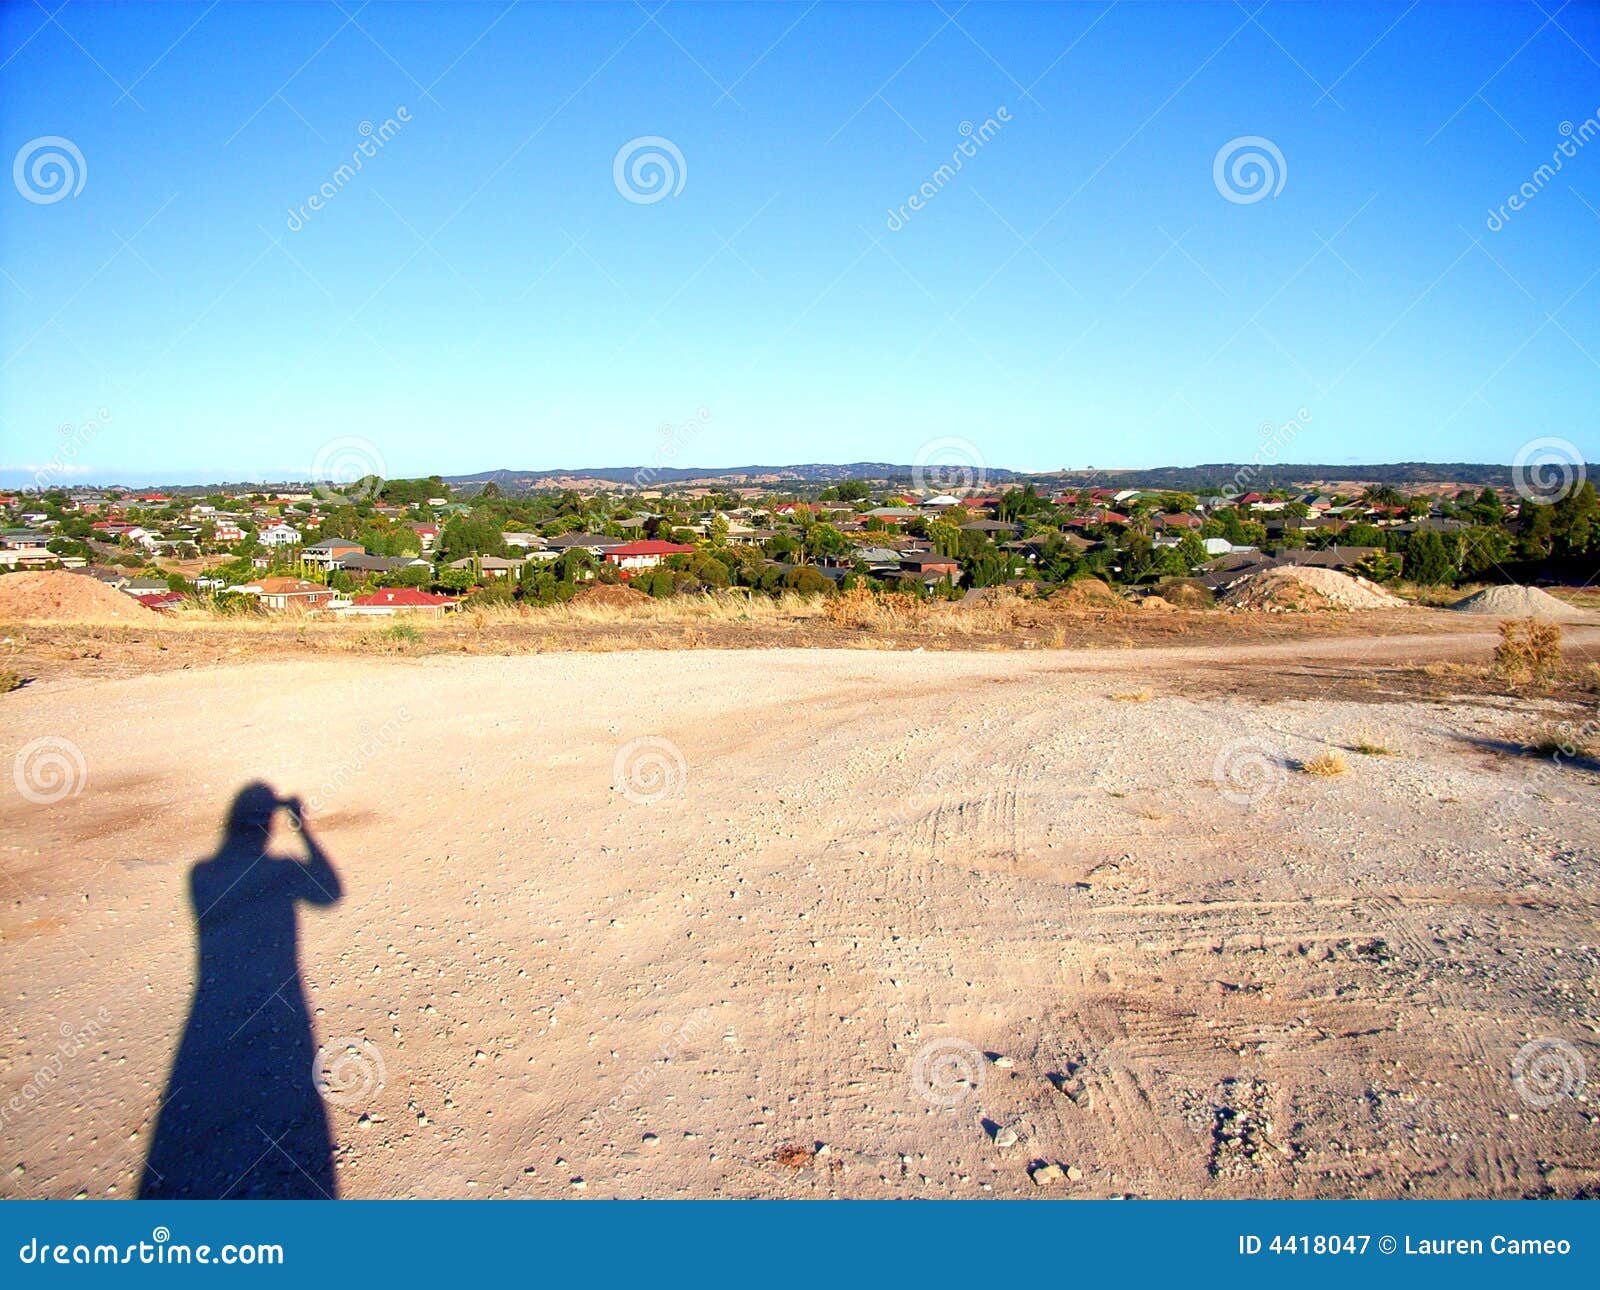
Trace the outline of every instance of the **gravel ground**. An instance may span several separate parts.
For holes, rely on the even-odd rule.
[[[350,1196],[1573,1196],[1600,1188],[1600,1124],[1578,1067],[1597,1073],[1597,765],[1530,757],[1518,740],[1556,713],[1482,695],[1385,702],[1185,695],[1180,679],[1218,665],[1359,664],[1348,639],[1200,650],[898,653],[798,650],[260,661],[139,677],[46,679],[2,699],[18,778],[2,795],[0,966],[9,996],[0,1051],[0,1106],[9,1147],[0,1196],[177,1194],[180,1180],[140,1178],[150,1144],[238,1179],[231,1194],[267,1194],[286,1181]],[[257,779],[300,799],[329,871],[311,865],[295,927],[253,918],[256,880],[206,886],[212,966],[197,987],[190,867],[213,854],[235,794]],[[304,1095],[314,1072],[322,1104],[268,1134],[255,1119]],[[260,1160],[206,1127],[223,1114],[262,1135]],[[280,812],[270,851],[299,860],[306,846]],[[1420,641],[1390,638],[1367,656],[1416,658]],[[281,953],[290,969],[275,987],[249,976]],[[1348,767],[1330,778],[1301,769],[1331,751]],[[308,1158],[322,1132],[330,1167]]]

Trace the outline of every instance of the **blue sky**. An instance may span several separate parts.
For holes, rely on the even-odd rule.
[[[430,4],[120,5],[24,0],[0,9],[0,139],[14,182],[0,187],[0,479],[16,482],[52,460],[88,479],[304,478],[332,441],[367,440],[388,475],[662,462],[663,425],[678,426],[673,465],[913,459],[929,442],[957,436],[993,465],[1034,469],[1257,460],[1270,425],[1284,461],[1510,460],[1527,440],[1555,435],[1600,458],[1600,134],[1600,9],[1550,0],[1503,5],[1075,4]],[[618,150],[640,137],[669,140],[683,164],[657,201],[613,179]],[[1269,192],[1228,186],[1228,144],[1265,139]],[[70,179],[28,163],[68,139]],[[334,178],[366,141],[360,171]],[[1526,183],[1532,196],[1490,219]]]

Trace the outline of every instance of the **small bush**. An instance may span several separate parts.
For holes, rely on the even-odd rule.
[[[1507,620],[1499,624],[1501,640],[1494,653],[1495,670],[1508,684],[1521,685],[1550,679],[1558,670],[1562,661],[1561,630],[1557,624],[1544,622],[1530,617],[1522,620]]]
[[[0,693],[9,693],[21,687],[23,683],[23,679],[20,674],[13,670],[0,670]]]
[[[1361,731],[1356,737],[1351,746],[1351,751],[1363,756],[1389,756],[1394,755],[1393,750],[1381,743],[1377,736],[1367,731]]]
[[[385,629],[382,634],[387,639],[406,644],[418,644],[422,638],[421,632],[414,624],[404,621],[397,621]]]
[[[1327,752],[1303,763],[1300,768],[1304,773],[1319,777],[1334,777],[1344,774],[1348,768],[1344,759],[1336,752]]]

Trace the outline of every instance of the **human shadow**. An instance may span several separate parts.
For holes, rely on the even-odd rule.
[[[231,807],[217,853],[193,865],[190,892],[198,939],[198,970],[191,1008],[158,1114],[138,1193],[141,1198],[180,1199],[256,1198],[313,1199],[336,1197],[330,1130],[313,1069],[317,1054],[298,961],[298,904],[331,905],[342,896],[332,863],[306,827],[298,799],[280,799],[270,786],[256,781],[239,791]],[[281,808],[299,831],[307,853],[304,861],[268,854],[272,823]]]

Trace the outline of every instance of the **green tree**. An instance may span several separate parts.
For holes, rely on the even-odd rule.
[[[1420,585],[1440,585],[1453,582],[1456,574],[1441,536],[1436,531],[1413,532],[1406,541],[1404,552],[1404,572],[1409,580]]]

